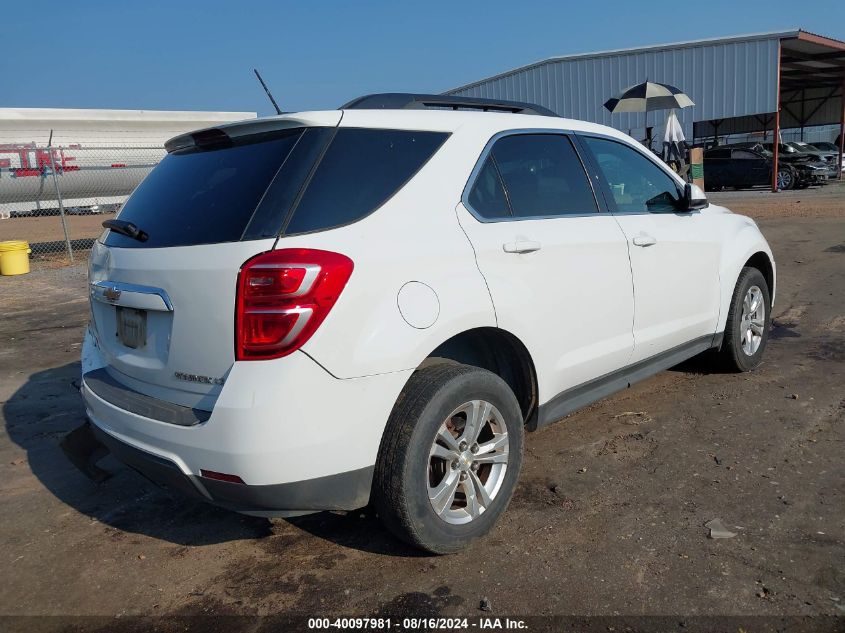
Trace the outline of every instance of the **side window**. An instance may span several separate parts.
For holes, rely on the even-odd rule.
[[[493,146],[492,153],[504,184],[514,217],[554,216],[597,212],[598,208],[584,169],[571,141],[567,136],[558,134],[525,134],[506,136],[500,139]]]
[[[484,218],[492,219],[510,217],[510,211],[498,172],[492,158],[488,156],[474,183],[468,198],[469,203],[476,212]]]
[[[410,180],[434,154],[449,135],[440,132],[372,129],[341,128],[337,132],[319,164],[285,230],[288,235],[332,228],[356,221],[370,214],[382,205]]]
[[[711,159],[719,159],[730,158],[730,150],[720,149],[722,150],[712,150],[705,153],[704,157]]]
[[[757,159],[760,157],[753,152],[748,150],[732,150],[732,159],[749,160]]]
[[[596,157],[597,162],[609,185],[618,210],[624,212],[648,212],[655,213],[676,211],[682,195],[675,180],[653,162],[636,150],[620,142],[586,136],[583,139]]]

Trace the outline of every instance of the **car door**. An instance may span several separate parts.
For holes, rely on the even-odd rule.
[[[593,166],[600,174],[608,203],[627,238],[633,275],[635,302],[633,363],[714,335],[717,324],[720,303],[719,280],[719,265],[721,246],[717,215],[704,210],[681,212],[682,184],[652,157],[632,144],[620,140],[582,134],[582,144],[589,150]]]
[[[597,199],[571,137],[557,132],[507,133],[494,138],[480,158],[458,207],[459,221],[474,248],[479,269],[486,280],[494,304],[498,326],[518,337],[530,351],[538,376],[540,404],[562,392],[626,365],[633,350],[633,310],[632,281],[625,237],[612,215],[600,211]]]
[[[750,186],[763,184],[767,184],[770,180],[770,171],[768,163],[765,158],[753,151],[748,149],[736,149],[731,152],[731,159],[735,166],[738,172],[738,184],[745,186]]]
[[[733,182],[734,176],[731,171],[730,150],[724,149],[711,149],[706,152],[704,156],[704,173],[706,185],[714,187],[721,187]]]

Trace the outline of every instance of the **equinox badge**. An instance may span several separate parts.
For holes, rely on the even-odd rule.
[[[197,383],[213,385],[223,385],[225,379],[186,373],[175,370],[174,375],[177,379]]]

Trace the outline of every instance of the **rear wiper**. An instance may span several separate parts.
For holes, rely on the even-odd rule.
[[[115,219],[111,219],[102,222],[102,226],[116,232],[141,242],[146,242],[150,236],[146,232],[140,229],[132,222]]]

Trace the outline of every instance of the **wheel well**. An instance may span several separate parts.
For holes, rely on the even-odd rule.
[[[757,252],[751,257],[747,261],[744,266],[755,268],[762,273],[768,286],[770,296],[773,296],[774,292],[774,273],[772,264],[767,254],[763,252]]]
[[[497,374],[511,387],[518,401],[526,423],[530,423],[537,410],[537,381],[535,368],[529,352],[518,338],[504,330],[491,327],[482,327],[463,332],[447,340],[430,353],[420,366],[425,366],[436,362],[453,361],[482,368]]]

